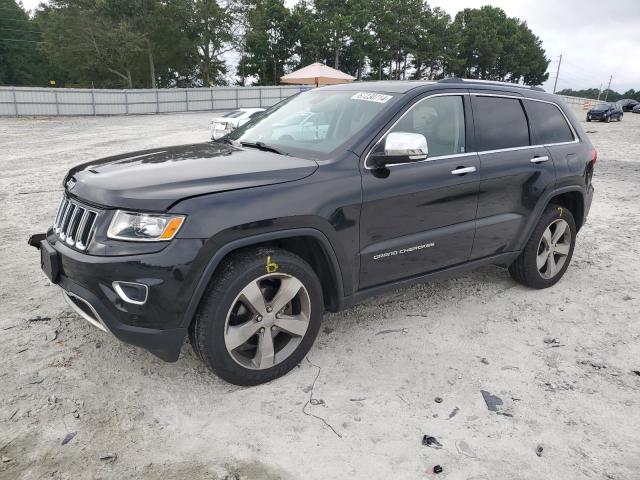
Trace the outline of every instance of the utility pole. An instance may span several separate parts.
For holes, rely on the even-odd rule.
[[[554,95],[555,94],[557,86],[559,73],[562,60],[562,54],[560,54],[555,79],[553,91]]]
[[[609,80],[607,89],[605,93],[605,98],[604,100],[606,103],[608,95],[611,85],[612,77],[612,75],[611,75]]]
[[[602,82],[599,87],[599,91],[597,101],[601,101],[600,100],[602,89]]]

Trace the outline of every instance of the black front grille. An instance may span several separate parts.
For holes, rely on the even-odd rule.
[[[62,200],[53,226],[54,232],[61,241],[82,251],[86,249],[95,231],[99,212],[65,196]]]

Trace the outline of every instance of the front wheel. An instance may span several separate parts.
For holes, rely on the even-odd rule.
[[[571,212],[564,207],[550,203],[545,210],[543,214],[521,254],[509,268],[511,276],[520,283],[538,289],[550,287],[561,279],[569,265],[575,245],[577,231],[575,221]]]
[[[261,384],[282,376],[298,365],[310,349],[318,333],[323,313],[323,301],[321,284],[313,269],[301,258],[287,251],[273,248],[242,249],[224,261],[215,275],[189,330],[190,340],[196,352],[214,373],[230,383],[245,386]]]

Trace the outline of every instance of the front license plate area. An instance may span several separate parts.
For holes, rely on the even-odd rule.
[[[40,254],[41,252],[41,268],[50,281],[55,284],[59,282],[60,271],[59,270],[59,261],[58,254],[48,242],[45,240],[41,242]]]

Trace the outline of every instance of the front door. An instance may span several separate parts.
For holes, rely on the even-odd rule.
[[[477,154],[467,152],[467,134],[471,127],[468,96],[461,94],[448,94],[427,97],[417,100],[384,135],[393,132],[406,132],[423,134],[427,140],[430,155],[423,161],[390,166],[387,173],[370,169],[365,160],[363,172],[363,202],[360,226],[361,264],[360,289],[370,287],[436,270],[469,260],[473,243],[480,174],[480,164]]]

